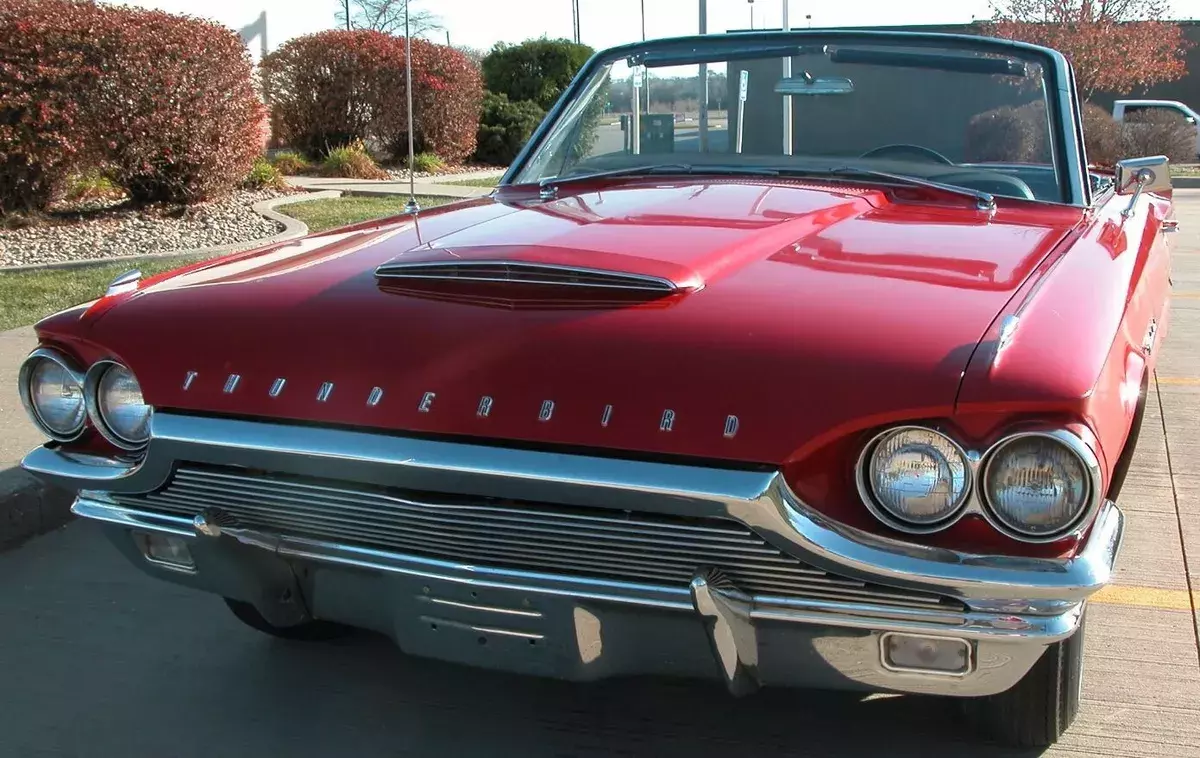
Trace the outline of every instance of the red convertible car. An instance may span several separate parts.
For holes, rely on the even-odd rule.
[[[719,678],[737,695],[765,687],[822,687],[952,696],[988,735],[1010,744],[1043,745],[1058,739],[1078,711],[1087,599],[1111,579],[1124,528],[1118,501],[1166,323],[1172,207],[1166,159],[1135,157],[1105,171],[1089,167],[1072,69],[1057,51],[983,38],[920,34],[812,31],[677,38],[608,49],[588,62],[490,196],[344,228],[143,279],[131,271],[97,299],[44,320],[19,380],[32,419],[52,440],[26,457],[25,468],[78,494],[74,514],[99,523],[125,555],[153,576],[220,595],[245,624],[281,638],[320,638],[354,627],[386,633],[408,654],[575,681],[636,674]],[[641,113],[643,72],[702,77],[706,68],[730,81],[728,110],[680,121]]]

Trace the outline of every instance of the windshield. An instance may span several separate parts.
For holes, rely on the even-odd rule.
[[[599,65],[561,110],[512,181],[526,183],[603,173],[724,173],[776,171],[786,175],[825,175],[863,179],[871,171],[885,184],[905,177],[991,195],[1060,202],[1068,196],[1055,146],[1052,89],[1043,69],[1044,59],[1034,51],[1000,47],[985,52],[949,41],[874,40],[822,44],[810,35],[801,42],[740,40],[726,35],[705,46],[652,43]],[[702,76],[708,81],[708,110],[701,108]],[[785,142],[785,110],[790,107],[791,141]],[[784,60],[791,60],[791,76],[785,76]]]

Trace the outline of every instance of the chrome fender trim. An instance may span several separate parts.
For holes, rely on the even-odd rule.
[[[1063,613],[1109,582],[1123,534],[1123,515],[1114,503],[1104,503],[1081,552],[1069,560],[972,554],[910,543],[875,535],[835,522],[799,500],[777,471],[721,468],[610,458],[420,439],[366,432],[159,413],[153,417],[151,442],[141,463],[66,454],[52,445],[35,450],[24,459],[23,467],[52,484],[68,489],[138,493],[154,491],[167,482],[176,461],[238,466],[430,491],[684,515],[731,518],[744,523],[780,549],[821,568],[855,578],[961,598],[974,610],[1016,614],[1050,615]]]

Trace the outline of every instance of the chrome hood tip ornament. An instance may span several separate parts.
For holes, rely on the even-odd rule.
[[[112,280],[107,287],[104,296],[108,297],[134,291],[137,289],[143,275],[141,271],[137,269],[133,269],[125,272],[119,275]]]

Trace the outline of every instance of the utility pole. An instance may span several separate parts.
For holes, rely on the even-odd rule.
[[[352,30],[351,29],[350,0],[343,0],[345,19],[346,31]]]
[[[700,89],[699,106],[699,149],[702,153],[707,151],[708,133],[708,115],[709,103],[708,68],[706,63],[700,63],[699,68]],[[707,0],[699,0],[699,35],[707,34]]]
[[[581,43],[580,17],[579,0],[571,0],[572,10],[573,36],[575,44]]]
[[[646,94],[646,111],[648,115],[651,111],[650,90],[649,83],[650,77],[647,69],[644,87]],[[641,8],[641,28],[642,40],[644,43],[646,39],[645,24],[645,0],[641,0],[640,4]]]
[[[750,26],[751,30],[754,30],[754,0],[748,0],[750,11]]]
[[[783,95],[783,155],[791,155],[793,150],[792,119],[792,95]],[[788,12],[789,0],[782,0],[782,28],[784,32],[790,31]],[[783,77],[786,81],[792,77],[792,60],[790,55],[786,55],[783,59]]]

